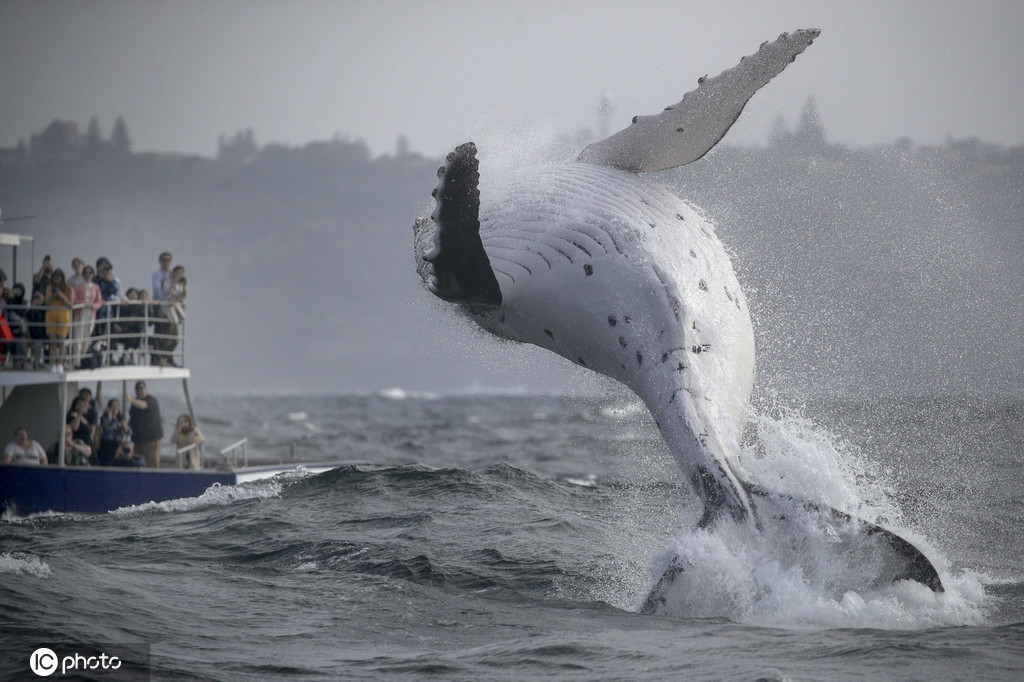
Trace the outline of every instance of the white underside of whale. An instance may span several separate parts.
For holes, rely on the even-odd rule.
[[[536,169],[507,186],[505,194],[490,199],[481,214],[480,236],[501,290],[502,306],[494,312],[471,309],[475,320],[494,334],[547,348],[573,362],[623,382],[645,402],[688,479],[702,466],[745,508],[745,493],[735,480],[739,465],[736,454],[754,378],[754,338],[749,312],[727,252],[715,234],[714,226],[694,207],[646,177],[608,167],[575,163],[559,167]]]

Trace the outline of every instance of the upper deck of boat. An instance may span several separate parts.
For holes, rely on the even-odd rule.
[[[126,291],[120,292],[122,298],[104,301],[102,307],[95,312],[81,304],[73,306],[70,322],[63,325],[47,319],[47,313],[55,308],[44,305],[30,305],[31,291],[29,287],[23,303],[2,302],[3,321],[0,325],[0,388],[48,384],[75,384],[85,382],[130,381],[166,379],[188,379],[190,374],[186,366],[186,320],[183,307],[172,305],[164,301],[125,297]],[[17,248],[33,240],[29,236],[0,233],[0,246],[14,247],[13,263],[17,268]],[[52,335],[59,327],[62,334]],[[31,288],[31,277],[25,282]]]

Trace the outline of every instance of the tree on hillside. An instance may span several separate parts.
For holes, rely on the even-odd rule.
[[[824,127],[813,96],[809,96],[805,103],[800,122],[796,131],[795,136],[799,144],[808,149],[824,149],[828,144],[826,140]]]
[[[90,120],[83,142],[82,149],[85,156],[89,158],[98,158],[109,146],[103,139],[99,124],[97,119],[94,115]]]
[[[806,101],[799,122],[795,131],[789,131],[782,115],[776,117],[769,139],[772,146],[802,153],[824,151],[828,146],[825,131],[815,100],[812,95]]]
[[[111,136],[110,143],[114,151],[119,155],[128,156],[131,152],[131,142],[126,123],[122,117],[118,117],[114,125]]]
[[[218,160],[239,165],[252,161],[258,155],[259,151],[252,129],[248,129],[238,132],[228,139],[222,134],[218,139]]]
[[[30,147],[32,156],[38,160],[53,158],[68,158],[76,155],[82,143],[82,139],[78,129],[77,123],[73,122],[54,120],[40,133],[31,135]]]

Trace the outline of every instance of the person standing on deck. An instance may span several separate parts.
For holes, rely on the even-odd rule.
[[[46,305],[48,306],[45,317],[46,323],[46,331],[51,341],[50,350],[51,369],[55,371],[63,371],[63,358],[65,354],[67,340],[70,333],[74,295],[72,288],[67,284],[65,276],[61,269],[55,269],[53,273],[46,291]]]
[[[77,276],[78,280],[77,284],[71,284],[74,288],[74,301],[77,307],[73,312],[74,323],[71,332],[72,337],[71,354],[74,361],[80,364],[84,358],[89,347],[97,313],[104,303],[100,288],[93,280],[96,273],[92,266],[79,266]],[[80,263],[80,259],[74,259]]]
[[[170,275],[172,260],[172,254],[169,252],[162,252],[159,257],[159,266],[152,276],[152,295],[154,300],[159,301],[166,301],[165,288],[165,284]]]
[[[149,394],[145,382],[140,381],[135,384],[135,397],[126,396],[127,401],[131,404],[129,421],[132,432],[132,440],[135,446],[135,451],[145,458],[147,467],[158,468],[160,464],[160,454],[161,444],[164,434],[159,405],[157,399]]]

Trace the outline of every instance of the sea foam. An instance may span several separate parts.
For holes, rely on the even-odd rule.
[[[48,564],[36,556],[21,552],[5,552],[0,555],[0,574],[7,575],[28,575],[41,578],[45,578],[51,576],[51,570]]]
[[[187,511],[210,506],[227,505],[243,500],[275,498],[280,496],[286,481],[279,475],[272,478],[248,482],[236,485],[221,485],[217,482],[197,497],[175,499],[159,502],[149,502],[142,504],[119,508],[109,513],[116,515],[134,515],[140,513],[156,511],[169,513]],[[293,478],[303,478],[309,475],[309,472],[296,471],[291,473]]]

